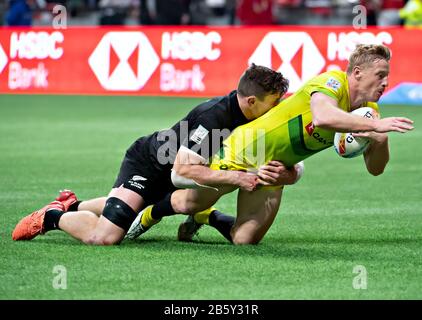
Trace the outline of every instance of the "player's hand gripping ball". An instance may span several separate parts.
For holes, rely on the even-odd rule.
[[[368,147],[370,143],[369,139],[361,137],[355,137],[350,133],[344,133],[336,132],[334,138],[334,147],[338,155],[345,158],[353,158],[362,155]],[[353,114],[373,119],[375,114],[377,114],[375,110],[369,107],[363,107],[355,110],[351,112]]]

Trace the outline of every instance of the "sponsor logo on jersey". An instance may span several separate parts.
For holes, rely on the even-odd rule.
[[[312,136],[312,134],[314,130],[313,122],[310,122],[309,124],[305,126],[305,129],[310,136]]]
[[[327,141],[319,132],[315,132],[315,128],[312,121],[309,124],[305,126],[305,129],[309,136],[313,137],[316,141],[325,145],[330,144],[332,144],[332,142]]]
[[[143,188],[144,190],[145,186],[138,182],[141,181],[145,181],[148,179],[146,178],[138,175],[134,175],[128,182],[131,186],[142,190]]]
[[[333,90],[338,91],[338,90],[341,86],[341,84],[337,79],[333,78],[329,78],[326,83],[326,86],[333,89]]]
[[[138,175],[136,175],[132,177],[132,180],[135,181],[145,181],[148,179]]]
[[[199,126],[192,135],[190,139],[190,140],[196,142],[194,143],[200,144],[207,136],[209,132],[206,128],[201,125],[199,125]]]

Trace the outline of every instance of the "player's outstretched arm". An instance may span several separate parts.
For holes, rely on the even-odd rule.
[[[332,130],[338,132],[363,132],[374,131],[380,133],[393,131],[400,132],[406,132],[413,129],[413,121],[407,118],[401,117],[393,117],[381,119],[370,119],[345,112],[339,108],[336,100],[322,93],[317,92],[312,95],[311,100],[311,109],[314,125],[324,129]]]
[[[413,121],[407,118],[401,117],[387,117],[389,118],[378,119],[374,120],[376,121],[376,127],[374,130],[375,132],[382,133],[390,132],[392,131],[404,133],[408,131],[413,129]]]

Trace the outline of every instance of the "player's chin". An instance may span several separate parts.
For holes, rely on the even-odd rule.
[[[383,94],[379,92],[375,92],[377,93],[374,93],[370,99],[368,99],[368,102],[378,102],[382,95]]]

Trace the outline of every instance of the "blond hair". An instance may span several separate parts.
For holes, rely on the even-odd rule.
[[[362,44],[358,44],[355,49],[350,56],[347,71],[348,74],[351,74],[355,66],[365,66],[371,64],[377,60],[384,60],[389,61],[391,56],[389,48],[383,45],[378,45],[370,44],[366,45]]]

